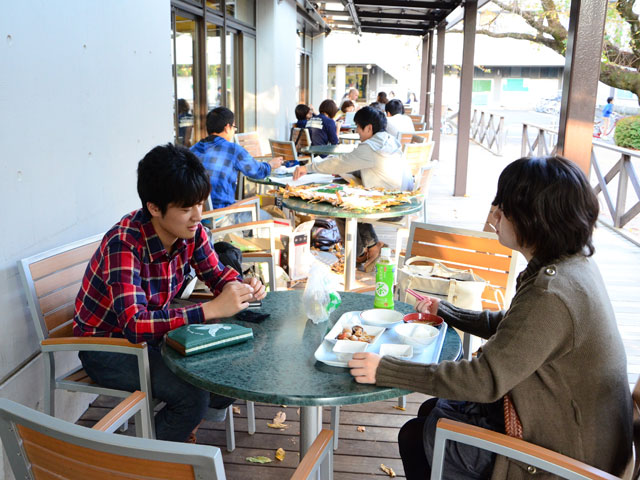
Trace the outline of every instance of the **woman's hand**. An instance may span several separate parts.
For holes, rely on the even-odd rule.
[[[425,299],[417,303],[415,307],[416,311],[422,313],[427,313],[437,315],[440,300],[438,298],[430,297],[425,297]]]
[[[305,166],[298,166],[294,171],[293,175],[293,179],[294,181],[297,180],[304,175],[307,174],[307,170]]]
[[[266,297],[266,291],[265,287],[258,278],[254,277],[246,277],[243,281],[243,283],[250,286],[253,290],[253,296],[254,300],[261,300]]]
[[[360,352],[354,354],[352,359],[348,363],[351,375],[355,378],[356,382],[374,384],[376,383],[376,371],[381,358],[378,354]]]

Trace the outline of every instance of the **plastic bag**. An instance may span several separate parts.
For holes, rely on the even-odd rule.
[[[312,265],[309,274],[309,278],[303,296],[303,304],[307,317],[317,324],[328,320],[330,313],[334,311],[341,303],[341,299],[337,291],[337,285],[333,275],[326,265],[317,262]]]

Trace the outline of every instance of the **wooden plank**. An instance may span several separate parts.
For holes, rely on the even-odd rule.
[[[68,304],[70,302],[74,302],[82,283],[79,281],[56,291],[39,299],[40,307],[43,315],[47,315],[50,312],[57,309],[61,306]]]
[[[473,251],[455,249],[446,247],[414,242],[411,249],[411,256],[421,256],[430,257],[446,263],[450,266],[456,268],[464,268],[467,266],[475,268],[480,267],[488,269],[507,271],[510,265],[511,259],[508,257],[494,255],[490,255]]]
[[[510,257],[513,254],[511,249],[500,244],[496,238],[491,238],[477,237],[463,234],[459,234],[416,228],[414,234],[414,242],[426,243],[484,252],[490,252],[503,255]]]
[[[41,297],[50,293],[62,287],[82,281],[83,276],[87,266],[88,262],[82,262],[65,269],[57,271],[34,282],[34,286],[37,296]]]
[[[73,322],[71,319],[70,321],[60,326],[56,329],[52,331],[49,331],[49,338],[73,337]]]
[[[51,331],[59,327],[65,323],[72,320],[74,316],[75,310],[75,301],[72,301],[51,313],[46,314],[44,317],[45,324],[48,330]]]
[[[32,263],[29,267],[33,280],[35,281],[56,271],[67,268],[78,263],[86,263],[96,251],[101,241],[96,241],[78,248]]]

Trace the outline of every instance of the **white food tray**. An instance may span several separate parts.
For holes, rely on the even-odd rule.
[[[428,346],[421,352],[414,355],[409,361],[420,363],[437,363],[439,359],[446,334],[447,326],[445,322],[439,328],[439,334],[435,341]],[[336,327],[334,326],[317,349],[314,354],[316,360],[325,364],[336,367],[347,367],[348,363],[339,360],[332,350],[334,343],[327,340],[327,339]],[[403,344],[402,340],[396,334],[393,329],[385,329],[377,340],[373,343],[368,345],[366,352],[379,353],[380,345],[388,343],[395,344]],[[341,316],[336,325],[359,318],[360,311],[346,313]],[[343,329],[340,326],[333,338]],[[367,325],[364,329],[367,330]]]

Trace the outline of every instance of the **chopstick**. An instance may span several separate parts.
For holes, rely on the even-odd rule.
[[[427,298],[419,294],[413,290],[409,288],[407,288],[406,291],[408,293],[414,297],[419,301],[422,301],[426,299]]]

